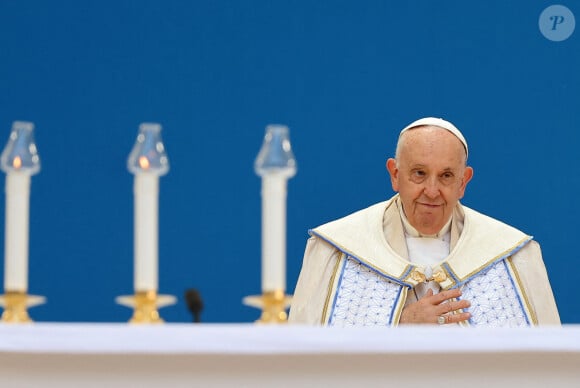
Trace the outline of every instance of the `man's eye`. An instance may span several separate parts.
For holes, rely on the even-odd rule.
[[[452,173],[445,173],[440,176],[440,178],[442,183],[445,184],[451,184],[453,183],[455,179],[455,175]]]
[[[426,175],[427,174],[423,171],[419,170],[415,170],[411,172],[411,178],[415,183],[419,183],[421,182],[425,179]]]

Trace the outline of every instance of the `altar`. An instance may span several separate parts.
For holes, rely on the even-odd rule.
[[[562,387],[577,387],[580,381],[580,326],[514,329],[472,329],[431,326],[388,328],[336,328],[289,325],[227,324],[171,324],[149,325],[77,323],[35,323],[27,325],[0,324],[0,377],[2,387],[217,387],[224,386],[247,387],[303,387],[316,386],[349,387],[402,386],[406,387],[451,386],[487,387],[491,386]]]

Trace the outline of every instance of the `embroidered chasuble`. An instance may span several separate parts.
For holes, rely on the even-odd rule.
[[[453,214],[450,229],[440,237],[417,241],[406,233],[397,204],[398,194],[389,200],[311,230],[305,254],[303,266],[294,295],[289,321],[337,326],[396,326],[406,303],[416,301],[415,292],[420,299],[429,286],[437,291],[460,287],[462,291],[462,298],[471,301],[470,313],[473,317],[463,325],[509,327],[543,324],[559,324],[559,318],[538,244],[529,236],[514,228],[459,204]]]

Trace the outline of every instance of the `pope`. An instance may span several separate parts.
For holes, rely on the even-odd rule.
[[[289,322],[336,326],[395,326],[405,324],[427,324],[502,327],[511,327],[561,324],[539,244],[528,234],[461,204],[467,186],[473,176],[473,168],[467,165],[469,150],[466,139],[456,126],[443,119],[428,117],[412,122],[400,132],[394,158],[388,158],[386,165],[395,195],[389,199],[311,230],[290,311]]]

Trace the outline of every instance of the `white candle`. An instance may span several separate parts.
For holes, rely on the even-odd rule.
[[[135,291],[157,291],[158,287],[158,206],[159,180],[158,175],[152,172],[142,172],[135,174],[134,183],[134,285]]]
[[[28,172],[16,171],[7,172],[5,190],[6,194],[5,225],[5,260],[4,289],[7,291],[17,291],[26,292],[28,288],[28,259],[29,215],[30,175]]]
[[[285,291],[286,287],[286,207],[287,185],[287,176],[282,173],[271,173],[263,175],[262,181],[262,291],[264,292],[280,290]]]

